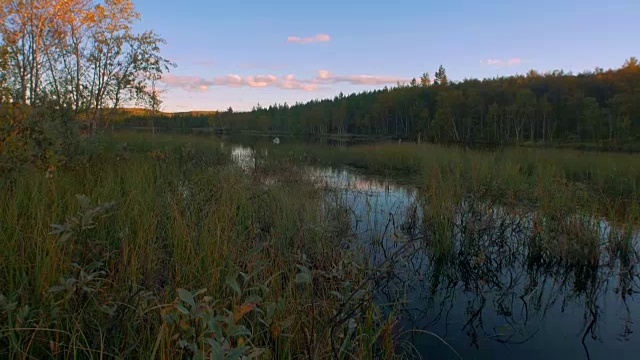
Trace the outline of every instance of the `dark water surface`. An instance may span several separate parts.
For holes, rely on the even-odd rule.
[[[444,247],[427,231],[423,213],[428,206],[416,187],[399,179],[387,179],[364,175],[348,169],[308,168],[308,172],[327,190],[327,198],[350,209],[352,228],[356,237],[362,242],[372,267],[388,267],[394,272],[376,285],[377,302],[383,308],[394,313],[400,321],[397,331],[403,334],[400,344],[412,356],[437,359],[487,359],[640,359],[640,341],[636,332],[640,319],[639,236],[634,234],[632,253],[626,257],[613,254],[607,246],[608,240],[616,235],[615,229],[603,220],[597,220],[601,242],[601,256],[596,266],[567,265],[546,260],[553,257],[532,250],[532,234],[535,230],[529,213],[465,201],[457,206],[450,242]],[[250,167],[253,160],[252,150],[236,145],[233,149],[234,158],[242,165]]]

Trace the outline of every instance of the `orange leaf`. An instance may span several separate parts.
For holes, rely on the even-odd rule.
[[[250,312],[255,306],[255,304],[251,303],[249,303],[242,306],[235,312],[234,313],[234,319],[236,322],[240,320],[243,316]]]

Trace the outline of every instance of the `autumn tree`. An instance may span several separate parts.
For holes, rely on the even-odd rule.
[[[6,81],[13,91],[13,99],[36,110],[42,105],[40,100],[46,98],[57,102],[57,108],[72,108],[76,118],[87,121],[90,129],[95,131],[102,120],[108,123],[109,118],[124,102],[133,103],[145,102],[153,97],[149,87],[174,65],[159,54],[165,41],[153,32],[134,33],[133,26],[141,17],[130,0],[105,0],[95,4],[90,0],[3,0],[0,7],[0,37],[7,54]]]
[[[423,87],[427,87],[431,85],[431,81],[429,73],[426,73],[426,72],[422,74],[420,78],[420,85]]]

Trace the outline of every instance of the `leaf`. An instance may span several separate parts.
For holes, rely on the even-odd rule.
[[[195,301],[192,293],[184,289],[180,288],[177,290],[178,292],[179,299],[188,304],[193,308],[195,307]]]
[[[257,358],[264,353],[265,353],[266,349],[264,348],[256,348],[252,350],[251,350],[247,357],[249,359]]]
[[[304,273],[299,273],[296,275],[295,282],[298,284],[310,284],[312,279],[310,273],[308,273],[302,272]]]
[[[49,226],[53,228],[53,230],[48,234],[54,235],[58,235],[63,232],[65,231],[65,226],[57,224],[52,224]]]
[[[266,243],[262,242],[264,243],[259,244],[248,252],[248,256],[251,257],[255,256],[263,250],[266,244]]]
[[[171,314],[167,314],[162,317],[164,323],[170,325],[176,324],[175,323],[173,316]]]
[[[223,357],[223,353],[221,345],[216,341],[212,339],[207,339],[207,340],[211,346],[211,351],[210,358],[211,360],[215,360],[222,359]]]
[[[246,336],[250,336],[252,332],[248,330],[245,326],[241,325],[237,325],[230,328],[227,335],[230,337]]]
[[[80,205],[83,210],[87,210],[90,206],[90,200],[87,196],[79,194],[76,194],[76,197]]]
[[[237,281],[235,276],[228,276],[225,281],[228,286],[239,296],[243,295],[239,284]]]
[[[245,315],[251,311],[255,306],[255,304],[251,303],[247,303],[239,308],[235,313],[234,311],[234,321],[236,322],[240,320]]]
[[[282,330],[284,330],[288,328],[292,325],[294,324],[296,316],[294,315],[291,316],[280,322],[280,326]]]
[[[216,339],[221,339],[223,336],[222,331],[218,323],[219,317],[217,317],[212,319],[208,322],[208,326],[209,330],[208,329],[207,333],[212,333],[215,335]]]
[[[179,304],[177,306],[176,304],[176,309],[182,313],[186,315],[190,314],[189,313],[189,311],[183,306]]]
[[[256,295],[251,295],[247,296],[244,302],[247,303],[251,303],[258,304],[262,302],[262,298],[260,296]]]
[[[55,293],[63,291],[67,288],[66,287],[61,285],[51,287],[48,291],[50,293]]]
[[[228,359],[233,360],[240,359],[242,355],[246,352],[247,348],[246,346],[242,346],[235,349],[230,350],[225,358]]]
[[[203,288],[193,293],[192,295],[195,297],[199,295],[203,294],[208,290],[205,288]]]

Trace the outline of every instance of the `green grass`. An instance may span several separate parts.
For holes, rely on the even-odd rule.
[[[121,135],[114,139],[100,139],[85,145],[83,153],[48,174],[36,168],[25,167],[15,181],[4,183],[0,192],[0,264],[0,358],[160,358],[164,359],[251,355],[265,358],[316,357],[372,357],[377,351],[392,351],[384,324],[393,320],[383,318],[367,296],[360,298],[353,320],[344,319],[355,302],[343,302],[351,288],[366,287],[361,259],[337,246],[342,237],[322,210],[322,193],[302,177],[274,179],[268,187],[260,176],[250,176],[230,162],[228,153],[212,139],[176,139],[164,135],[151,139],[133,135]]]
[[[400,144],[381,144],[346,147],[331,147],[283,144],[269,147],[272,154],[292,160],[332,166],[350,166],[374,173],[410,178],[418,187],[428,192],[434,191],[433,187],[446,186],[449,192],[465,194],[508,205],[523,205],[539,208],[562,205],[600,216],[623,222],[637,215],[637,204],[640,200],[640,157],[632,154],[584,152],[572,150],[513,148],[496,151],[481,151],[433,145]],[[554,199],[562,197],[560,203]]]

